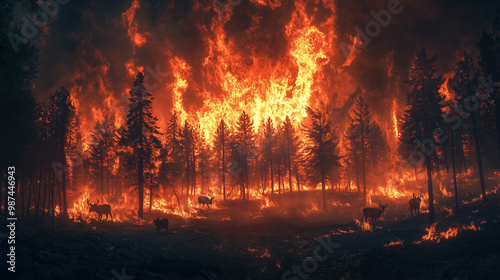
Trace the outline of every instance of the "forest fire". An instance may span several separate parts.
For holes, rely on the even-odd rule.
[[[456,237],[460,231],[466,230],[470,230],[475,231],[481,230],[481,228],[476,226],[472,221],[470,225],[464,225],[460,227],[451,227],[447,230],[442,232],[438,232],[436,229],[436,224],[431,225],[429,228],[426,228],[427,234],[422,237],[422,241],[428,241],[432,241],[438,243],[443,240],[444,240]],[[417,244],[421,241],[417,241],[416,244]]]
[[[0,9],[2,60],[1,130],[13,134],[2,140],[0,198],[0,213],[18,223],[20,240],[29,244],[18,251],[29,274],[22,279],[69,279],[81,274],[88,278],[120,278],[116,268],[110,274],[103,269],[126,266],[137,279],[300,279],[333,279],[428,278],[432,275],[462,279],[464,274],[449,274],[436,269],[409,276],[405,271],[417,271],[420,263],[401,263],[405,260],[422,260],[421,251],[439,248],[444,255],[465,254],[457,263],[466,263],[469,238],[480,244],[498,233],[498,209],[500,197],[500,87],[500,10],[494,14],[493,3],[433,1],[259,0],[148,1],[142,0],[72,2],[59,0],[9,1]],[[496,248],[483,245],[486,257]],[[390,273],[386,266],[405,268]],[[468,26],[456,18],[471,18]],[[36,255],[24,248],[40,248]],[[56,245],[46,240],[64,240]],[[65,268],[48,266],[63,263]],[[402,249],[411,256],[401,257]],[[467,244],[459,250],[454,244]],[[475,272],[489,269],[468,268]],[[87,267],[99,267],[88,273]],[[486,279],[492,275],[474,275]]]

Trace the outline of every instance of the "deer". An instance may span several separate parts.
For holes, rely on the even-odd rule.
[[[420,213],[420,207],[422,196],[420,195],[417,197],[414,192],[413,195],[413,199],[412,197],[409,201],[409,208],[412,215],[414,214],[414,212]]]
[[[384,213],[385,209],[388,205],[388,202],[386,205],[382,205],[380,202],[379,205],[380,208],[364,208],[363,211],[363,217],[360,219],[364,219],[365,222],[367,222],[368,218],[371,218],[373,222],[374,221],[375,221]]]
[[[215,197],[210,195],[207,196],[209,197],[205,196],[199,196],[198,198],[198,202],[194,205],[196,206],[198,204],[202,205],[202,207],[203,209],[204,205],[207,205],[209,209],[211,207],[208,205],[212,204],[212,202]]]
[[[157,236],[159,235],[160,231],[160,229],[165,228],[166,230],[166,234],[168,234],[168,228],[169,222],[167,218],[160,219],[158,218],[154,220],[154,224],[157,228]]]
[[[108,204],[106,204],[98,205],[99,201],[97,198],[97,202],[95,204],[91,204],[89,199],[87,199],[87,204],[91,206],[89,210],[89,212],[94,212],[98,213],[99,219],[100,220],[102,219],[102,215],[105,214],[106,214],[106,222],[108,218],[108,213],[110,217],[111,215],[111,221],[113,221],[113,218],[111,212],[111,206]]]

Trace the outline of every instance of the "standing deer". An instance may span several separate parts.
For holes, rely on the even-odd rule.
[[[95,204],[91,204],[89,199],[87,199],[87,204],[91,206],[89,210],[89,212],[94,212],[98,213],[99,220],[101,220],[103,214],[106,214],[106,222],[108,218],[108,213],[110,217],[111,215],[111,221],[113,221],[113,218],[111,212],[111,206],[108,204],[98,205],[99,201],[97,198],[97,202]]]
[[[411,214],[415,214],[413,213],[415,212],[419,213],[420,211],[421,197],[422,199],[421,195],[417,197],[414,192],[413,194],[413,199],[412,197],[409,201],[409,206]]]
[[[209,195],[207,196],[209,197],[205,196],[199,196],[198,198],[198,202],[194,205],[196,206],[198,204],[202,205],[202,209],[206,204],[210,209],[209,205],[212,204],[212,200],[216,197]]]
[[[157,229],[157,235],[158,237],[161,228],[165,228],[166,230],[166,235],[168,232],[168,227],[169,223],[168,219],[164,218],[160,220],[159,218],[158,218],[154,220],[154,224],[156,225]]]
[[[363,217],[361,218],[362,220],[363,218],[366,223],[369,217],[370,219],[371,217],[372,221],[375,221],[384,213],[385,209],[388,205],[389,204],[383,205],[380,202],[379,205],[380,208],[364,208],[363,211]]]

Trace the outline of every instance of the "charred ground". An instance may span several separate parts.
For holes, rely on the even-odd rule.
[[[312,256],[319,236],[341,245],[323,262],[319,262],[316,271],[306,274],[311,279],[494,279],[500,275],[500,216],[498,210],[500,199],[496,195],[485,206],[479,201],[464,205],[458,215],[451,215],[447,208],[453,204],[449,197],[439,201],[438,208],[436,232],[443,232],[454,226],[478,225],[480,230],[460,230],[455,238],[421,242],[429,227],[427,213],[411,216],[407,214],[407,203],[391,201],[384,220],[373,224],[373,231],[363,231],[355,221],[361,214],[361,203],[357,205],[331,207],[327,213],[319,212],[304,216],[302,212],[308,210],[289,207],[274,207],[262,210],[260,217],[247,214],[258,212],[259,206],[256,202],[232,201],[222,209],[199,210],[199,218],[185,219],[173,216],[166,217],[170,220],[169,233],[156,237],[156,229],[152,222],[153,218],[162,213],[152,213],[143,225],[94,221],[85,224],[56,220],[55,227],[41,227],[25,222],[18,225],[18,272],[22,279],[107,279],[116,278],[113,272],[133,276],[137,279],[281,279],[284,272],[292,269],[293,264],[301,266],[304,259]],[[329,199],[352,199],[356,194],[341,194],[330,192]],[[290,275],[287,279],[293,279],[299,275]],[[397,241],[396,245],[388,245]]]

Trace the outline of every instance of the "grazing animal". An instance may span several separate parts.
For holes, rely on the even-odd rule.
[[[389,204],[383,205],[380,202],[379,205],[380,208],[364,208],[363,211],[363,217],[361,218],[362,220],[363,218],[366,223],[369,217],[370,219],[371,217],[372,221],[375,221],[384,213],[385,209],[388,205]]]
[[[161,227],[166,229],[166,235],[168,232],[168,227],[169,223],[168,219],[164,218],[160,220],[159,218],[158,218],[154,220],[154,224],[156,225],[157,229],[157,236],[159,235]]]
[[[91,204],[88,198],[87,200],[87,204],[91,206],[89,210],[89,212],[94,212],[98,213],[99,219],[100,220],[102,219],[102,215],[105,214],[106,214],[106,222],[108,218],[108,215],[111,216],[111,221],[113,221],[113,218],[111,212],[111,206],[108,204],[106,204],[98,205],[99,201],[97,198],[97,202],[95,204]]]
[[[195,205],[199,204],[202,205],[202,209],[205,205],[207,205],[209,209],[211,207],[208,205],[212,204],[212,200],[216,197],[210,195],[206,196],[200,196],[198,197],[198,201]]]
[[[422,199],[421,195],[417,197],[414,192],[413,195],[413,199],[412,197],[409,201],[409,206],[411,214],[415,214],[413,213],[415,212],[419,213],[420,212],[420,208],[421,200]]]

